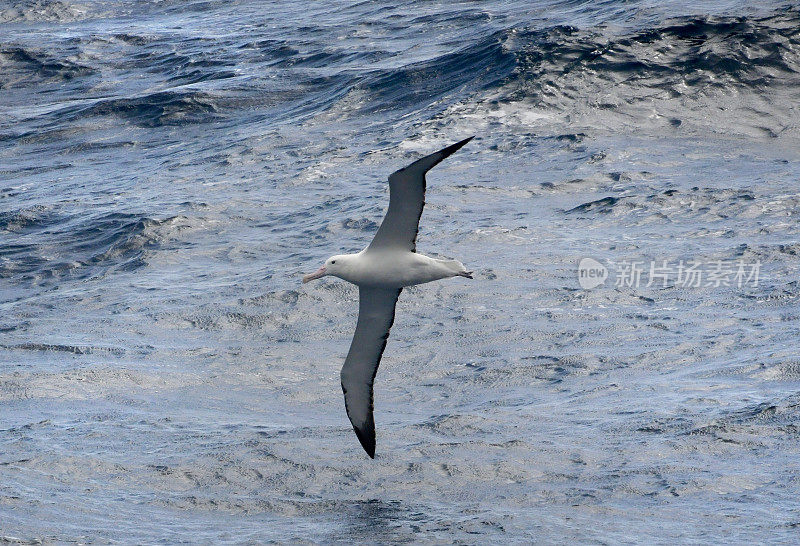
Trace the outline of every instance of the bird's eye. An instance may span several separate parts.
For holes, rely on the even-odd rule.
[[[331,264],[335,264],[336,262],[337,261],[333,260],[332,259]]]

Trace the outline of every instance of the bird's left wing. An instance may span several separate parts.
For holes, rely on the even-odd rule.
[[[418,160],[408,166],[395,172],[389,177],[390,193],[390,201],[387,213],[381,225],[367,250],[399,250],[415,252],[415,246],[419,221],[423,210],[426,186],[425,174],[436,165],[470,141],[474,137],[470,137]]]
[[[373,415],[373,383],[394,319],[396,303],[402,288],[382,288],[361,286],[359,290],[360,300],[358,321],[353,339],[341,373],[341,379],[347,414],[363,447],[370,457],[374,459],[375,447],[375,429]]]

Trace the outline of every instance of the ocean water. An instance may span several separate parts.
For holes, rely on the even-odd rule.
[[[277,543],[625,543],[795,543],[800,525],[800,152],[800,9],[794,2],[682,1],[321,2],[70,0],[1,0],[0,5],[0,536],[5,542]],[[476,275],[405,289],[376,381],[377,456],[373,462],[362,451],[344,412],[338,374],[357,319],[357,290],[338,279],[299,284],[331,254],[358,251],[371,240],[388,202],[387,174],[424,154],[471,135],[476,139],[431,172],[418,242],[419,252],[462,260]],[[602,285],[582,289],[578,263],[588,257],[609,275]],[[697,264],[704,277],[687,283],[687,265]]]

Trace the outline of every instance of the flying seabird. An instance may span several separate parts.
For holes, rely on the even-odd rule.
[[[390,198],[388,210],[380,227],[368,247],[357,254],[336,255],[329,258],[319,270],[303,277],[303,284],[330,274],[359,286],[359,314],[353,340],[341,371],[341,380],[347,414],[362,446],[370,457],[374,459],[376,443],[373,413],[373,383],[394,319],[396,302],[403,288],[445,278],[460,276],[472,279],[471,274],[460,261],[435,259],[416,253],[416,241],[419,221],[423,210],[426,185],[425,173],[470,141],[472,136],[418,160],[389,176]]]

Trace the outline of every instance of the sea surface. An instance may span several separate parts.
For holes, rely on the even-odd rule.
[[[800,527],[800,7],[797,2],[605,0],[299,2],[242,0],[0,0],[0,543],[576,543],[796,543]],[[299,280],[333,254],[359,251],[369,243],[388,204],[387,174],[426,154],[473,134],[474,141],[430,172],[417,250],[463,261],[476,275],[405,289],[376,381],[377,456],[373,462],[362,451],[345,414],[338,374],[356,323],[357,289],[331,277],[302,286]],[[599,287],[582,288],[578,264],[587,257],[595,275],[608,275]]]

